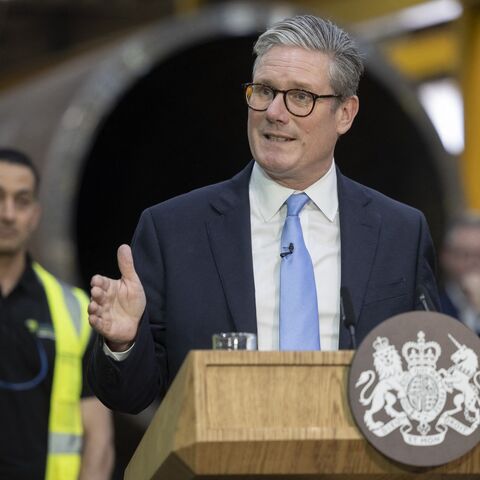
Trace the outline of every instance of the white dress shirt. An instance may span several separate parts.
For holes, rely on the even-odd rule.
[[[279,350],[279,295],[280,273],[280,241],[287,210],[285,202],[290,195],[297,192],[282,186],[271,179],[257,163],[254,164],[249,186],[252,247],[259,350]],[[339,339],[340,274],[341,270],[340,249],[340,234],[338,208],[337,179],[334,162],[332,166],[322,178],[304,191],[311,199],[299,214],[305,242],[313,263],[316,284],[320,330],[320,344],[322,350],[337,350]],[[106,354],[118,360],[122,360],[129,356],[130,349],[125,352],[112,352],[105,343],[103,349]]]
[[[271,179],[256,162],[253,169],[249,187],[253,264],[255,288],[258,337],[258,350],[279,350],[279,296],[281,252],[280,241],[287,210],[285,203],[288,197],[296,191],[280,185]],[[339,341],[339,319],[341,258],[340,257],[340,235],[336,170],[333,161],[332,166],[324,176],[304,191],[311,198],[299,214],[305,242],[313,262],[316,285],[320,330],[320,344],[322,350],[337,350]]]

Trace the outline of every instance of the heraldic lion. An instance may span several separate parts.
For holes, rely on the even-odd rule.
[[[402,368],[402,360],[399,354],[393,345],[389,345],[388,339],[383,337],[377,337],[373,344],[376,350],[373,355],[376,373],[372,370],[362,372],[355,386],[356,387],[366,384],[361,391],[359,400],[362,405],[367,406],[371,404],[371,407],[364,413],[364,422],[371,431],[382,427],[385,422],[373,420],[373,416],[382,409],[393,418],[404,415],[406,413],[398,411],[393,407],[397,400],[405,397],[405,392],[402,381],[406,373]],[[366,394],[375,380],[376,374],[378,375],[378,382],[369,396],[366,398]]]

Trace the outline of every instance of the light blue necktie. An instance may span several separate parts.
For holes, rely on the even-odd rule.
[[[280,350],[320,350],[320,345],[318,311],[315,281],[312,261],[304,241],[299,215],[300,212],[310,198],[304,193],[291,195],[287,200],[287,215],[282,233],[281,244],[280,303],[280,326],[279,330]]]

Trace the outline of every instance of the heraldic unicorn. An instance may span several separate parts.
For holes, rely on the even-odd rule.
[[[363,416],[365,424],[372,433],[379,437],[384,437],[399,428],[405,442],[410,445],[419,446],[430,446],[442,443],[449,428],[465,436],[471,435],[477,428],[480,423],[480,374],[477,354],[470,348],[461,344],[451,334],[447,334],[457,349],[450,357],[452,364],[448,369],[441,368],[437,370],[437,363],[442,351],[441,346],[435,341],[426,341],[424,331],[418,331],[416,342],[409,341],[404,344],[401,351],[407,365],[407,370],[403,369],[402,358],[393,344],[385,337],[377,337],[373,342],[373,364],[375,369],[361,372],[355,386],[357,388],[363,386],[360,392],[359,401],[363,406],[368,407]]]

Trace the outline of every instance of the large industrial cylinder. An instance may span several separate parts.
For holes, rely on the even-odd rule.
[[[87,286],[92,273],[117,275],[115,252],[120,243],[129,242],[140,213],[147,206],[200,186],[229,178],[250,160],[246,131],[247,109],[240,84],[251,80],[252,48],[256,36],[271,22],[294,12],[275,7],[260,7],[249,4],[227,4],[184,18],[169,18],[87,54],[83,54],[0,96],[0,144],[19,147],[32,155],[42,173],[41,196],[44,211],[43,220],[33,246],[35,256],[51,270],[68,281]],[[339,141],[335,157],[343,172],[361,182],[422,210],[427,216],[435,239],[440,238],[445,218],[460,202],[458,176],[412,90],[382,60],[371,46],[363,45],[367,64],[366,73],[360,84],[360,112],[351,130]],[[118,462],[127,462],[144,427],[133,430],[130,419],[126,428],[117,427]]]
[[[43,178],[41,193],[44,209],[44,219],[34,245],[35,254],[56,273],[71,281],[86,285],[92,273],[116,274],[115,251],[120,243],[129,241],[140,212],[147,206],[196,187],[229,178],[251,159],[245,131],[247,111],[240,84],[251,79],[253,41],[268,23],[290,13],[283,8],[254,6],[250,4],[229,4],[183,18],[171,18],[66,63],[0,97],[0,144],[18,146],[31,154],[40,167]],[[446,215],[458,202],[459,189],[456,172],[449,165],[439,140],[413,92],[381,59],[372,48],[364,46],[368,66],[359,91],[361,109],[353,127],[339,142],[335,159],[344,173],[395,198],[420,208],[427,215],[435,239],[439,238]]]

